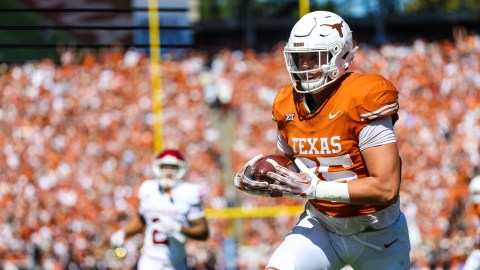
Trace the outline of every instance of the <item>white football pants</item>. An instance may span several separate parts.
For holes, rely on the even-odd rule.
[[[333,269],[341,269],[349,264],[354,270],[368,270],[377,269],[381,270],[410,269],[410,244],[407,223],[402,212],[395,224],[381,230],[363,232],[349,236],[342,236],[326,231],[322,225],[314,218],[303,214],[299,222],[286,237],[270,258],[267,267],[283,270],[310,270]]]

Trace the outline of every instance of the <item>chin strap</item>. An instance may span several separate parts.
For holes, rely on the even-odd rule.
[[[353,51],[350,51],[347,57],[347,58],[346,62],[344,66],[344,70],[347,70],[352,62],[354,58],[354,56],[356,52],[359,48],[357,45],[356,47],[351,50]]]

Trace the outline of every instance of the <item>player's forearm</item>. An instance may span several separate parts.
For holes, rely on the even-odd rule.
[[[400,182],[399,180],[383,181],[375,177],[368,177],[360,179],[354,180],[348,182],[348,190],[350,198],[350,204],[361,204],[384,205],[392,204],[396,202],[398,198],[399,194]],[[400,176],[391,176],[395,178]]]
[[[137,215],[136,216],[132,218],[129,222],[123,229],[127,237],[132,236],[140,232],[144,229],[144,223],[141,217]]]
[[[193,239],[200,240],[205,240],[208,238],[209,234],[208,230],[198,229],[194,227],[183,227],[181,231],[184,234],[188,237]]]
[[[185,234],[187,237],[198,240],[206,240],[209,236],[209,232],[207,222],[205,218],[191,222],[190,226],[182,226],[181,231],[181,233]]]

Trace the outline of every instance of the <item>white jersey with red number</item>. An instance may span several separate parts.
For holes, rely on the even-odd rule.
[[[277,122],[279,135],[291,148],[293,156],[299,158],[324,181],[340,181],[357,179],[369,176],[368,172],[359,147],[359,134],[365,126],[379,118],[389,116],[396,122],[398,107],[398,91],[389,81],[379,75],[365,75],[350,73],[340,85],[334,94],[316,111],[312,113],[307,110],[305,103],[305,96],[296,92],[291,85],[279,90],[274,102],[272,112],[273,119]],[[330,217],[336,217],[332,221],[337,222],[344,218],[367,216],[373,213],[385,212],[384,209],[389,212],[384,216],[394,220],[385,221],[385,225],[392,224],[399,215],[398,203],[391,206],[392,209],[387,210],[385,205],[360,205],[318,200],[309,200],[313,211],[323,215],[326,220]]]
[[[146,180],[141,185],[138,192],[138,208],[139,214],[143,216],[146,226],[143,247],[143,255],[153,258],[157,258],[163,261],[169,260],[174,264],[184,262],[186,258],[185,247],[185,242],[179,241],[173,237],[169,237],[156,226],[157,222],[163,217],[167,217],[172,218],[186,225],[192,220],[198,219],[205,216],[202,205],[202,199],[199,187],[195,184],[182,182],[177,184],[168,192],[164,191],[156,180]]]

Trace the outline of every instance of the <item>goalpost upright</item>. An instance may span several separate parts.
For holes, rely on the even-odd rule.
[[[150,54],[150,74],[151,78],[152,100],[153,125],[154,141],[154,149],[155,153],[160,152],[163,148],[163,108],[161,87],[160,50],[160,39],[158,7],[158,0],[148,0],[148,6],[149,32]]]

